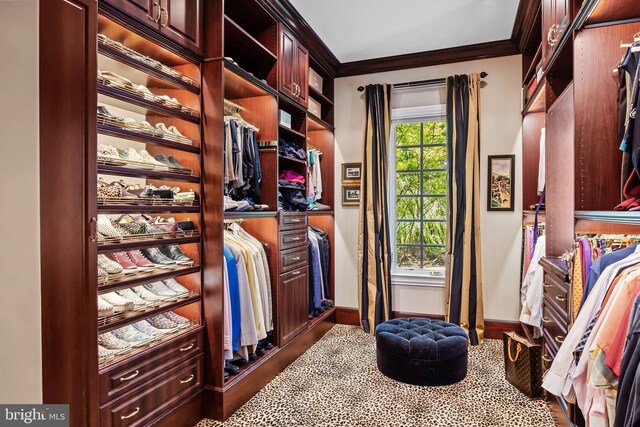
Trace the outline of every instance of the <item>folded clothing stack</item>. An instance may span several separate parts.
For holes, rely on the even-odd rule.
[[[248,198],[241,200],[237,201],[228,196],[224,196],[224,210],[227,211],[243,212],[248,211],[259,211],[268,210],[269,206],[265,204],[258,204],[254,203],[252,199]]]
[[[279,192],[278,199],[278,210],[291,211],[306,211],[308,207],[308,204],[301,190],[293,189],[281,188]]]
[[[304,150],[295,143],[287,141],[281,138],[279,141],[278,152],[281,156],[290,157],[295,158],[299,160],[306,161],[306,154]]]
[[[295,186],[300,188],[304,188],[305,182],[305,177],[302,175],[292,170],[283,170],[279,177],[279,184],[282,186]]]

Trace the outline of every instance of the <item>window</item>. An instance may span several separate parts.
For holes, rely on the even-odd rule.
[[[392,269],[392,282],[396,284],[421,285],[443,285],[446,250],[447,175],[448,170],[447,153],[447,134],[444,105],[428,107],[393,109],[390,155],[390,208],[392,220],[395,225],[392,229],[393,260]]]

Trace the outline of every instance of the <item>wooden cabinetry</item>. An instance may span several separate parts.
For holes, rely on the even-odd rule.
[[[572,4],[573,0],[543,0],[542,7],[542,34],[543,58],[547,60],[547,55],[552,51],[554,46],[558,43],[560,37],[566,28],[570,25],[573,11]]]
[[[281,337],[281,345],[284,345],[299,334],[306,329],[308,321],[308,309],[309,305],[308,296],[309,279],[308,272],[308,268],[305,264],[305,266],[281,275],[279,283],[282,307],[285,307],[281,316],[279,325]],[[308,251],[304,247],[303,251]]]
[[[102,0],[146,26],[162,34],[173,41],[197,54],[202,54],[203,49],[202,40],[202,0]]]
[[[280,25],[280,37],[278,63],[279,71],[279,88],[280,92],[286,95],[298,103],[306,108],[308,103],[308,73],[309,59],[308,50],[282,25]]]

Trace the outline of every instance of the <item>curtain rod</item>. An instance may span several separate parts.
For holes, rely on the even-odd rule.
[[[393,88],[396,89],[414,87],[436,85],[438,85],[446,83],[446,78],[438,78],[440,79],[435,79],[415,81],[402,83],[393,84]],[[480,77],[483,78],[487,77],[489,73],[483,72],[480,73]],[[356,89],[360,92],[362,92],[366,89],[362,86],[360,86]]]

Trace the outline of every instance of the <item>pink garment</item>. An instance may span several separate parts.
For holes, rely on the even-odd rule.
[[[605,361],[606,366],[610,368],[619,379],[620,375],[620,371],[624,347],[628,331],[628,327],[632,309],[634,305],[635,301],[631,300],[625,309],[625,312],[620,322],[619,328],[607,354]]]
[[[294,171],[290,170],[284,170],[280,175],[279,179],[285,180],[291,182],[298,182],[302,184],[305,184],[305,180],[304,176],[299,174]]]

